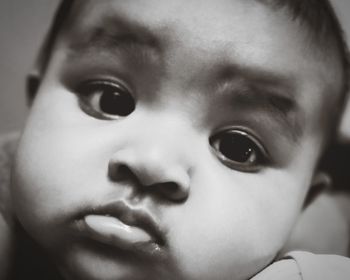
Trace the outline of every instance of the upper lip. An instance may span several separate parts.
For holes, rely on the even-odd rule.
[[[143,209],[135,208],[131,206],[126,202],[122,200],[118,200],[94,208],[90,210],[84,212],[82,216],[93,215],[98,215],[111,216],[116,218],[125,224],[130,226],[134,226],[142,229],[146,231],[153,239],[152,241],[160,245],[165,245],[165,231],[151,214],[147,211]]]

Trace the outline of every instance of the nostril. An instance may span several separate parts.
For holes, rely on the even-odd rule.
[[[123,164],[122,164],[118,166],[117,167],[117,173],[121,175],[121,176],[126,175],[130,175],[132,173],[128,166]]]
[[[183,200],[187,198],[187,192],[180,186],[177,183],[173,182],[163,182],[165,183],[160,183],[153,186],[153,188],[155,188],[161,193],[169,199],[179,201],[179,200]]]
[[[108,173],[109,171],[109,177],[114,181],[125,181],[135,179],[135,176],[131,170],[127,165],[123,164],[112,164],[114,165],[110,165],[109,168]]]
[[[161,187],[163,189],[167,191],[167,193],[172,194],[176,193],[178,190],[178,186],[177,184],[172,182],[167,182],[169,183],[163,183]]]

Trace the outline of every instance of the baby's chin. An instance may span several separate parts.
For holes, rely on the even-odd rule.
[[[239,262],[239,256],[235,257],[236,261],[232,260],[232,265],[216,269],[212,269],[189,255],[185,256],[185,261],[179,260],[182,257],[174,255],[171,259],[156,262],[139,259],[118,250],[109,250],[103,245],[92,243],[84,244],[86,243],[78,241],[74,242],[60,240],[64,243],[70,244],[66,246],[62,244],[58,248],[54,246],[46,249],[51,256],[53,262],[65,280],[97,280],[101,279],[112,280],[126,279],[141,280],[155,279],[180,280],[209,280],[213,279],[232,280],[246,280],[251,278],[269,265],[278,253],[271,250],[269,254],[242,256],[242,260]],[[211,256],[208,256],[209,261]]]
[[[159,280],[167,279],[171,280],[180,279],[185,279],[178,272],[173,265],[165,261],[158,263],[140,259],[127,255],[123,252],[112,252],[102,247],[92,245],[92,247],[88,246],[83,246],[71,247],[69,252],[65,252],[65,254],[57,258],[57,265],[64,278],[68,280],[98,280],[102,279],[111,280],[127,279],[144,280],[152,279]]]
[[[113,258],[107,254],[98,254],[88,248],[74,248],[59,259],[57,265],[65,280],[101,280],[99,279],[114,280],[130,279],[137,280],[147,280],[151,279],[158,280],[209,280],[213,279],[232,280],[245,280],[249,279],[258,273],[271,263],[271,258],[266,258],[253,261],[249,264],[228,269],[227,271],[208,271],[205,274],[195,271],[195,265],[190,269],[191,264],[187,264],[187,267],[180,267],[175,263],[155,263],[145,262],[120,255],[115,254]],[[196,262],[193,259],[193,264]]]

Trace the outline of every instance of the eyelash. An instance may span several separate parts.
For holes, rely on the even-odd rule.
[[[108,120],[118,119],[122,117],[126,117],[134,111],[136,105],[135,100],[131,93],[131,90],[119,82],[93,80],[91,81],[87,81],[80,85],[76,91],[79,95],[79,104],[82,110],[89,115],[99,119]]]
[[[266,150],[258,140],[253,136],[251,134],[239,129],[227,129],[219,132],[210,138],[210,144],[212,147],[214,153],[223,164],[232,169],[244,172],[258,172],[269,163],[269,156]]]

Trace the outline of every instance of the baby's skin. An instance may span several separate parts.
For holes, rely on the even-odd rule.
[[[325,116],[332,113],[341,84],[342,69],[336,53],[329,55],[327,60],[319,60],[320,53],[308,44],[308,32],[283,10],[276,10],[261,1],[232,0],[206,1],[166,1],[162,0],[88,1],[75,2],[65,27],[58,35],[45,75],[38,77],[40,85],[18,148],[12,174],[11,197],[15,216],[28,235],[44,249],[66,279],[225,279],[246,280],[260,272],[279,256],[290,239],[291,233],[328,181],[316,167],[325,145],[326,127],[330,125]]]

